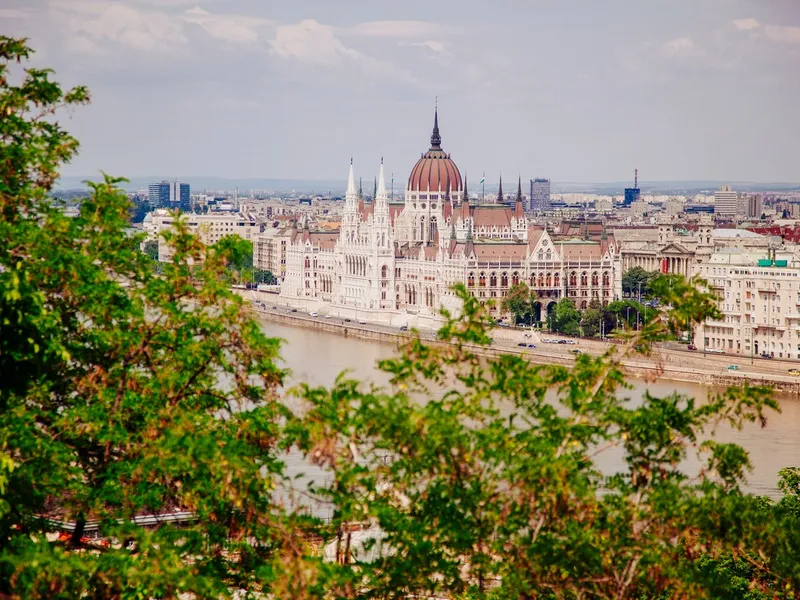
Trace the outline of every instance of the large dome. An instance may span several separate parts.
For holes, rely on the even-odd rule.
[[[462,188],[462,180],[458,168],[447,153],[442,150],[438,124],[438,109],[435,113],[433,132],[431,138],[431,148],[418,161],[412,170],[408,182],[407,189],[411,192],[445,192],[449,188],[451,192],[460,192]]]

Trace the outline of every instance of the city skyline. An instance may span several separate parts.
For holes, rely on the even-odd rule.
[[[92,108],[76,109],[65,123],[83,142],[81,154],[63,170],[66,176],[91,176],[100,170],[133,177],[165,173],[209,173],[226,178],[340,179],[351,154],[370,175],[383,155],[395,174],[398,187],[427,144],[435,96],[439,97],[442,146],[467,173],[486,173],[488,183],[502,173],[577,182],[628,181],[637,166],[647,181],[686,180],[789,182],[798,180],[792,145],[800,135],[800,119],[793,103],[800,86],[793,74],[800,66],[800,10],[793,1],[655,2],[633,7],[616,0],[601,6],[577,0],[572,7],[518,2],[459,11],[456,2],[330,5],[319,2],[267,7],[249,0],[33,0],[10,0],[0,11],[0,22],[10,35],[28,35],[38,51],[34,63],[54,66],[68,84],[86,83],[93,92]]]

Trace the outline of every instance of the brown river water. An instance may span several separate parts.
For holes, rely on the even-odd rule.
[[[359,380],[379,384],[386,384],[389,377],[376,369],[376,361],[392,356],[396,350],[391,345],[373,341],[347,338],[337,335],[308,329],[291,327],[265,321],[262,326],[267,334],[284,340],[281,351],[283,363],[291,372],[286,385],[303,382],[313,385],[330,386],[341,371],[348,370]],[[787,466],[800,466],[800,402],[794,396],[778,396],[782,413],[769,412],[767,427],[762,428],[756,423],[747,423],[741,431],[733,430],[726,425],[720,425],[714,438],[721,442],[736,442],[749,452],[753,468],[748,477],[746,491],[775,498],[780,495],[776,485],[778,469]],[[701,399],[707,396],[711,389],[697,384],[667,381],[646,382],[633,380],[633,389],[623,392],[634,403],[647,391],[656,396],[663,396],[676,392]],[[288,471],[293,474],[304,473],[309,479],[324,476],[298,456],[292,455],[287,460]],[[608,451],[597,458],[598,465],[605,473],[624,469],[620,452]],[[689,458],[685,467],[688,473],[696,469],[697,462]]]

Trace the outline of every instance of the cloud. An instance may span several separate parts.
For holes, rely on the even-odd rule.
[[[170,15],[159,11],[141,11],[129,5],[90,0],[51,0],[51,7],[55,10],[57,18],[63,18],[63,22],[75,34],[81,35],[94,44],[107,43],[117,44],[143,53],[175,52],[185,45],[187,40],[180,22]],[[75,49],[86,49],[90,47],[86,40],[72,46]]]
[[[346,47],[336,36],[332,27],[324,25],[312,19],[306,19],[295,25],[285,25],[278,27],[275,38],[271,44],[271,54],[286,59],[292,59],[315,65],[335,65],[347,61],[377,65],[377,61],[365,56],[353,49]]]
[[[800,27],[792,26],[787,26],[765,25],[764,30],[766,36],[773,41],[794,44],[800,44]]]
[[[380,21],[364,22],[342,30],[346,33],[367,37],[398,38],[422,38],[442,36],[454,32],[452,27],[437,24],[424,21],[402,20],[386,20]]]
[[[735,26],[738,31],[749,31],[760,27],[759,21],[753,18],[747,18],[743,19],[738,19],[733,21],[733,25]]]
[[[690,37],[683,37],[681,38],[675,39],[662,44],[662,52],[665,56],[670,57],[683,58],[703,54],[703,50],[696,46]]]
[[[215,14],[196,6],[185,11],[182,16],[185,21],[202,27],[212,37],[225,41],[240,44],[256,43],[261,38],[260,29],[271,28],[276,24],[270,20],[240,15]]]
[[[30,12],[21,9],[11,8],[0,8],[0,19],[19,19],[17,20],[27,19],[32,16]]]
[[[428,41],[416,42],[400,42],[400,46],[407,46],[421,48],[428,51],[431,59],[448,59],[453,57],[453,55],[450,51],[448,45],[443,42],[434,40],[426,40]]]
[[[787,26],[764,24],[753,18],[733,20],[733,24],[737,31],[757,31],[763,33],[764,37],[774,42],[796,44],[800,44],[800,27],[794,26]]]

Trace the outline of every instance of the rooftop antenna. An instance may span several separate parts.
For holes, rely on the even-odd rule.
[[[635,171],[635,177],[634,188],[638,188],[638,168],[636,168]]]

